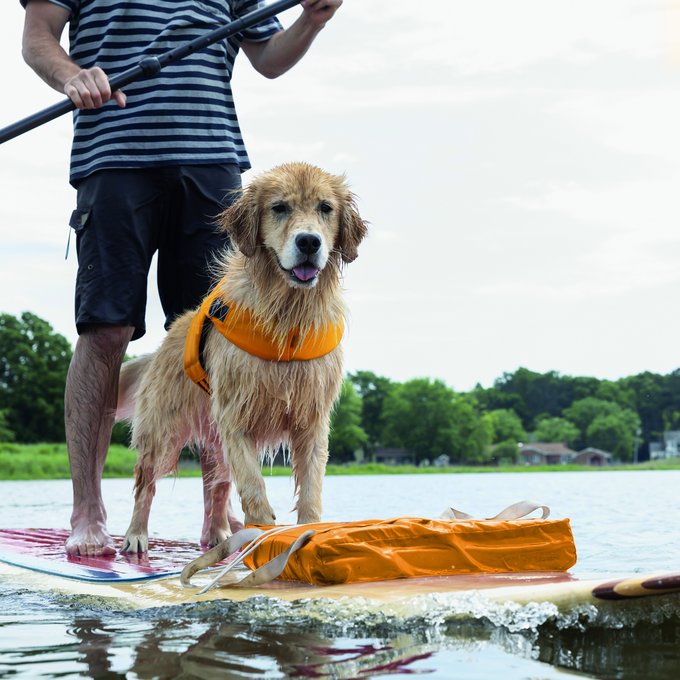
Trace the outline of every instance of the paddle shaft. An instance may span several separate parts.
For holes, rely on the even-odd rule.
[[[111,78],[110,85],[112,91],[118,90],[137,80],[155,75],[164,67],[215,43],[232,36],[298,4],[300,0],[280,0],[272,4],[249,13],[238,19],[205,34],[156,57],[145,57],[135,66]],[[75,105],[70,99],[66,99],[0,130],[0,144],[5,142],[56,118],[75,109]]]

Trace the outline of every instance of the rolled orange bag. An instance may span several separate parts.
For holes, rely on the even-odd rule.
[[[432,576],[446,576],[462,574],[494,574],[501,573],[566,571],[576,563],[576,549],[568,519],[467,520],[455,521],[401,517],[388,520],[370,520],[342,523],[325,523],[291,526],[289,530],[271,536],[243,560],[246,566],[254,570],[268,562],[286,549],[302,533],[311,529],[316,532],[306,545],[291,555],[279,579],[319,585],[325,585]]]

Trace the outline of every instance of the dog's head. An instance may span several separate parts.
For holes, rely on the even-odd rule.
[[[240,198],[220,216],[222,227],[227,230],[238,249],[247,257],[268,251],[275,259],[282,276],[293,286],[306,288],[314,286],[325,267],[333,259],[351,262],[357,257],[357,247],[366,234],[366,225],[357,212],[353,197],[343,177],[333,175],[307,163],[292,163],[279,166],[256,177],[244,191]]]

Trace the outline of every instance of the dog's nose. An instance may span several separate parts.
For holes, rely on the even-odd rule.
[[[301,233],[296,236],[295,241],[296,246],[300,252],[306,255],[313,255],[321,248],[321,240],[318,235],[311,233]]]

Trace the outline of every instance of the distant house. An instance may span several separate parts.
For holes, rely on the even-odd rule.
[[[523,445],[520,449],[520,463],[527,465],[559,465],[569,463],[578,454],[563,443],[551,443],[535,442]]]
[[[663,442],[651,442],[649,446],[650,458],[652,460],[659,459],[674,458],[680,456],[680,431],[667,431],[663,433]]]
[[[665,448],[662,442],[649,442],[649,454],[650,460],[658,459],[666,457],[665,452]]]
[[[415,462],[415,455],[411,450],[399,448],[377,448],[373,456],[374,462],[389,465],[413,465]]]
[[[611,453],[598,449],[589,447],[579,452],[570,463],[603,467],[611,464],[613,457]]]
[[[526,465],[552,465],[577,464],[601,467],[612,464],[613,457],[611,453],[594,448],[587,448],[578,452],[571,449],[563,443],[550,443],[537,442],[524,445],[520,448],[520,462]]]

